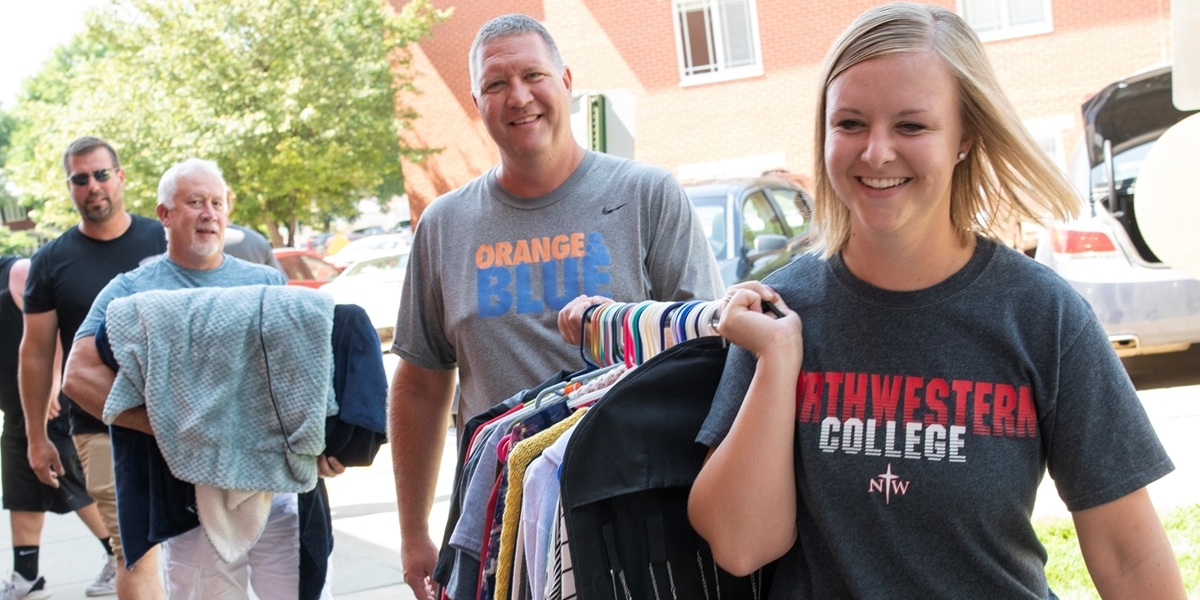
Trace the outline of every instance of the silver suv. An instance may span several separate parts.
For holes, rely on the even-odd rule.
[[[1163,264],[1148,246],[1138,226],[1135,202],[1138,173],[1149,151],[1167,129],[1197,111],[1183,112],[1172,106],[1171,67],[1163,67],[1136,74],[1107,86],[1082,106],[1085,132],[1071,166],[1071,176],[1082,199],[1079,220],[1054,224],[1041,239],[1034,257],[1060,274],[1091,304],[1118,354],[1124,356],[1183,350],[1200,340],[1200,282]],[[1198,195],[1179,201],[1200,202]]]
[[[812,211],[812,197],[796,184],[778,177],[759,177],[689,185],[684,188],[695,208],[715,256],[725,285],[729,285],[746,280],[759,280],[791,261],[796,255],[805,251],[811,243],[809,233]]]

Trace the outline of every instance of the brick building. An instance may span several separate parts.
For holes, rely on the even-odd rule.
[[[439,8],[454,7],[453,17],[434,28],[431,37],[414,49],[417,94],[403,99],[421,115],[407,135],[409,143],[443,149],[423,163],[402,165],[415,218],[433,198],[459,186],[496,164],[499,159],[470,97],[467,56],[475,32],[489,18],[507,12],[524,12],[542,21],[553,34],[572,73],[576,93],[594,89],[621,100],[634,141],[634,158],[668,168],[683,180],[754,174],[780,167],[799,174],[811,173],[814,115],[820,64],[833,40],[858,14],[878,2],[859,0],[810,2],[802,0],[437,0]],[[979,33],[1006,91],[1033,134],[1062,167],[1067,165],[1082,127],[1078,109],[1086,97],[1119,77],[1171,59],[1170,0],[944,0],[939,3],[963,15]]]

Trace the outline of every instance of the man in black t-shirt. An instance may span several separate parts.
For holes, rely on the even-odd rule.
[[[0,437],[0,490],[3,496],[2,507],[9,511],[13,553],[13,573],[0,598],[6,600],[11,597],[31,598],[46,588],[46,581],[39,575],[40,541],[47,511],[63,514],[75,511],[88,528],[108,547],[108,535],[96,505],[86,492],[84,475],[68,430],[66,415],[60,414],[57,403],[53,403],[48,430],[49,437],[59,452],[64,472],[59,478],[59,487],[53,488],[40,482],[29,465],[25,424],[18,388],[18,354],[23,331],[23,297],[30,260],[6,255],[0,258],[0,409],[4,414],[3,430]],[[107,563],[96,581],[84,591],[89,595],[96,595],[112,588],[114,575]]]
[[[81,216],[80,223],[40,249],[32,259],[25,292],[24,334],[20,352],[20,389],[26,420],[30,464],[40,481],[55,487],[63,470],[59,454],[47,434],[47,419],[50,405],[56,343],[61,340],[65,364],[77,330],[100,291],[116,275],[130,270],[166,251],[165,231],[158,221],[128,214],[123,203],[124,177],[117,154],[107,142],[93,137],[83,137],[70,144],[62,162],[67,176],[66,185]],[[95,499],[110,536],[116,574],[116,590],[121,597],[131,597],[139,590],[159,589],[156,555],[138,561],[134,570],[125,570],[117,525],[112,458],[107,426],[79,408],[61,392],[58,399],[69,416],[70,431],[85,472],[88,493]]]

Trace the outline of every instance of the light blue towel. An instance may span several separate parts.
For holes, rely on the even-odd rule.
[[[313,489],[317,481],[316,457],[324,450],[324,419],[338,412],[332,383],[333,367],[331,339],[334,302],[330,295],[303,287],[259,286],[150,291],[111,301],[107,309],[107,328],[114,354],[121,368],[103,410],[104,422],[111,424],[120,412],[144,404],[159,447],[171,471],[183,481],[230,490],[302,492]]]

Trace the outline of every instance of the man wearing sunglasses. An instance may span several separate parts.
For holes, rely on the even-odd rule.
[[[114,478],[108,427],[81,409],[64,393],[57,395],[63,416],[49,420],[56,342],[61,341],[66,364],[74,337],[97,295],[111,279],[166,251],[164,227],[158,221],[127,213],[123,201],[125,177],[115,150],[105,140],[84,136],[71,143],[64,154],[65,184],[81,217],[80,223],[41,248],[32,258],[24,298],[24,334],[20,347],[19,388],[25,414],[30,466],[41,482],[57,488],[71,470],[63,467],[78,459],[83,469],[88,494],[95,500],[110,537],[101,541],[110,552],[104,571],[87,593],[94,596],[116,592],[123,598],[157,578],[157,560],[140,561],[133,572],[124,568],[116,517]],[[54,435],[65,435],[68,428],[79,457],[61,455],[52,441]]]

